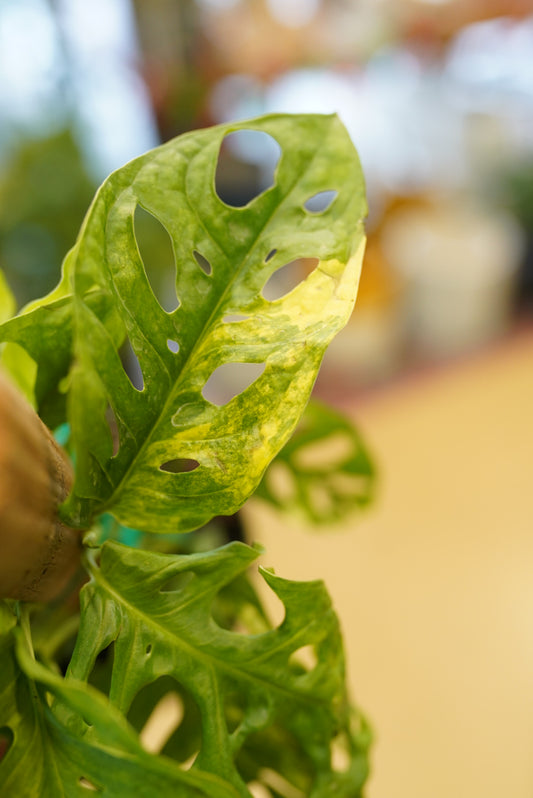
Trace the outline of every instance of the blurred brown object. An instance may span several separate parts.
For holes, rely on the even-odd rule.
[[[386,309],[395,304],[403,286],[402,277],[392,270],[383,252],[379,236],[375,235],[370,235],[367,243],[363,268],[357,298],[358,307],[374,307],[380,309]]]
[[[69,493],[73,479],[71,466],[66,456],[29,404],[0,373],[0,597],[34,601],[47,601],[58,595],[66,586],[79,564],[81,545],[80,533],[63,525],[58,516],[58,507]]]
[[[462,29],[469,25],[501,17],[525,19],[532,13],[531,0],[447,0],[447,2],[428,2],[428,0],[410,0],[401,4],[390,3],[391,9],[395,8],[397,15],[397,25],[402,39],[413,42],[430,44],[435,47],[439,44],[444,45]]]

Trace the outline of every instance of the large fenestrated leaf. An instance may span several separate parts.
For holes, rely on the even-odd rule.
[[[336,116],[273,116],[243,123],[219,126],[185,135],[133,161],[110,176],[98,192],[71,253],[63,286],[70,282],[68,297],[54,298],[53,311],[63,327],[59,354],[52,356],[49,344],[39,340],[44,315],[52,305],[44,305],[9,325],[6,335],[29,349],[38,364],[41,394],[58,398],[50,377],[64,377],[64,349],[71,347],[72,368],[66,388],[77,465],[75,491],[64,512],[66,522],[87,527],[95,513],[106,509],[126,525],[148,531],[185,531],[199,526],[215,514],[232,514],[254,490],[270,460],[287,441],[307,401],[326,345],[349,317],[355,298],[364,241],[362,219],[366,210],[360,165],[348,134]],[[282,150],[273,186],[243,207],[233,208],[222,202],[215,191],[215,173],[221,144],[228,133],[242,129],[258,130],[275,138]],[[180,307],[170,313],[162,309],[150,287],[135,238],[134,214],[139,205],[162,223],[170,236],[177,266],[176,287]],[[254,363],[265,369],[248,388],[225,403],[214,404],[204,397],[206,383],[220,365]],[[274,272],[299,258],[318,258],[318,266],[288,294],[270,302],[260,293]],[[125,372],[118,353],[119,340],[126,335],[137,357],[144,381],[143,391],[134,387]],[[309,211],[308,199],[324,191],[338,192],[328,208],[320,212]],[[118,428],[119,448],[115,454],[108,421],[113,414]],[[32,314],[36,317],[32,332],[28,328]]]
[[[136,734],[123,717],[99,691],[84,683],[64,679],[34,660],[28,639],[8,606],[0,603],[0,735],[10,743],[6,752],[0,759],[0,791],[2,795],[20,798],[85,798],[95,792],[105,798],[173,798],[177,795],[187,798],[238,798],[239,794],[227,781],[209,773],[185,772],[168,758],[156,756],[143,749]],[[79,734],[79,725],[63,723],[50,707],[49,695],[60,701],[63,709],[68,708],[69,718],[78,718],[91,727],[91,734]]]
[[[277,797],[276,785],[289,784],[289,794],[315,798],[358,798],[367,774],[368,733],[360,716],[348,706],[344,678],[344,660],[338,622],[322,582],[295,583],[263,571],[263,576],[285,605],[285,619],[274,629],[256,609],[257,598],[239,590],[241,611],[237,628],[222,628],[213,618],[217,594],[238,579],[259,553],[239,542],[210,553],[180,556],[138,551],[110,542],[103,545],[100,566],[91,565],[92,580],[83,588],[79,636],[66,679],[34,660],[27,623],[18,621],[12,604],[0,603],[0,736],[10,740],[10,748],[0,762],[1,793],[22,798],[67,798],[87,795],[92,786],[105,798],[174,798],[251,798],[251,784],[266,784]],[[159,698],[168,690],[176,690],[183,696],[186,714],[159,756],[144,749],[133,727],[140,729]],[[93,665],[114,647],[107,663],[112,678],[107,689],[94,678]],[[193,765],[182,763],[192,745],[200,748]],[[345,750],[341,769],[336,765],[334,751],[339,742]],[[316,662],[297,659],[309,646],[314,648]]]
[[[237,542],[210,553],[190,555],[171,555],[135,550],[110,541],[102,547],[100,566],[91,566],[92,579],[81,594],[82,611],[80,632],[67,677],[77,684],[88,680],[98,655],[114,646],[109,696],[113,708],[126,716],[139,691],[163,677],[171,677],[196,708],[199,719],[200,749],[190,773],[208,773],[243,798],[251,798],[245,783],[263,779],[263,771],[273,771],[300,789],[307,798],[356,798],[367,775],[366,749],[368,740],[364,729],[358,728],[346,697],[343,650],[338,622],[323,584],[318,581],[303,583],[287,581],[265,570],[261,574],[283,603],[286,617],[277,628],[268,628],[248,634],[243,626],[237,631],[219,627],[211,611],[219,591],[239,575],[258,557],[258,551]],[[72,732],[97,744],[99,733],[87,728],[79,713],[63,708],[55,712]],[[330,747],[341,736],[347,757],[342,773],[334,768]],[[314,649],[316,660],[307,666],[298,662],[298,653],[307,646]]]

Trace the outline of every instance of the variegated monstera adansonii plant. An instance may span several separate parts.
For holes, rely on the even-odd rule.
[[[283,505],[268,481],[268,466],[277,457],[296,485],[294,503],[310,508],[313,483],[328,487],[332,505],[365,503],[373,472],[360,441],[340,417],[308,401],[326,346],[349,318],[355,299],[364,245],[365,196],[360,164],[348,134],[337,117],[272,115],[243,123],[223,125],[183,135],[125,165],[103,183],[90,207],[74,248],[67,254],[59,287],[0,326],[4,364],[49,427],[69,426],[68,448],[75,468],[75,486],[60,511],[64,524],[84,531],[84,566],[87,576],[79,597],[80,613],[54,606],[41,609],[10,600],[0,601],[0,734],[8,748],[0,763],[1,795],[42,798],[86,796],[93,790],[107,797],[262,798],[356,798],[367,775],[368,730],[347,697],[342,641],[337,618],[322,582],[296,583],[260,569],[262,579],[284,604],[284,621],[271,624],[247,573],[261,551],[238,541],[204,551],[169,553],[170,546],[145,544],[147,540],[186,540],[215,517],[233,515],[259,486],[262,497]],[[230,132],[247,129],[270,135],[281,149],[273,184],[241,208],[228,205],[217,193],[215,176],[221,145]],[[169,233],[176,265],[175,307],[164,309],[152,289],[135,236],[137,208],[154,216]],[[339,492],[319,463],[300,469],[298,447],[340,431],[348,437],[353,450],[337,467],[345,481]],[[274,299],[264,290],[271,277],[288,263],[313,257],[315,266],[294,288]],[[218,399],[206,389],[227,365],[248,370],[244,389]],[[143,533],[141,548],[103,533],[111,528]],[[173,727],[155,744],[146,728],[161,714],[155,737],[172,715]],[[127,347],[139,373],[133,380],[123,365]],[[346,483],[352,477],[359,487],[347,498]],[[58,665],[71,638],[66,668]]]

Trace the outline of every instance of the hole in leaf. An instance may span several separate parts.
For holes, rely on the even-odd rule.
[[[292,291],[297,285],[303,281],[310,272],[318,263],[318,258],[300,258],[286,264],[275,271],[268,280],[263,288],[261,293],[264,298],[269,301],[276,301]]]
[[[281,148],[274,138],[263,131],[247,130],[239,130],[226,135],[220,149],[215,176],[215,187],[218,197],[226,204],[232,207],[243,207],[269,188],[273,186],[275,181],[275,172],[281,153]]]
[[[154,708],[161,699],[169,692],[179,692],[177,684],[173,678],[169,676],[163,676],[144,686],[137,694],[133,700],[127,714],[127,720],[138,733],[145,726]]]
[[[113,642],[101,651],[100,651],[96,658],[93,668],[89,676],[88,681],[91,685],[106,695],[108,695],[110,690],[114,660],[114,651],[115,643]]]
[[[348,743],[345,734],[342,733],[333,739],[330,746],[331,762],[331,767],[334,772],[341,773],[347,772],[350,768],[351,760]]]
[[[146,275],[156,299],[163,310],[168,313],[174,311],[180,304],[176,292],[176,266],[172,243],[169,233],[159,220],[145,209],[137,205],[134,216],[134,229],[139,251]]]
[[[112,456],[115,457],[118,453],[120,447],[119,430],[115,413],[111,405],[109,403],[106,409],[105,416],[110,431],[112,443]]]
[[[11,728],[7,726],[2,726],[4,727],[0,727],[0,763],[6,755],[13,742],[14,738],[14,734]]]
[[[261,375],[265,368],[265,363],[234,362],[223,364],[214,370],[202,389],[202,396],[208,401],[217,406],[222,406],[251,386]]]
[[[273,248],[267,255],[264,262],[266,263],[272,259],[276,254],[277,253],[277,249],[275,248]]]
[[[153,647],[151,643],[147,645],[145,649],[145,654],[148,656],[152,653]]]
[[[316,768],[309,755],[302,747],[300,740],[283,725],[274,722],[266,728],[249,734],[236,758],[236,765],[245,782],[259,784],[269,789],[275,798],[305,798],[311,794],[314,780],[316,776]],[[298,788],[288,781],[298,777]],[[281,752],[291,752],[286,759]],[[286,773],[283,766],[285,762],[288,767]]]
[[[334,473],[329,476],[329,483],[336,494],[342,497],[362,497],[369,493],[371,488],[371,480],[368,475],[341,473]]]
[[[256,592],[253,588],[247,576],[243,575],[237,577],[218,591],[211,605],[211,614],[214,621],[217,625],[224,629],[242,634],[255,634],[267,631],[271,628],[269,621],[261,602]]]
[[[186,760],[182,762],[179,766],[182,770],[186,771],[190,769],[194,764],[199,753],[199,750],[197,750]]]
[[[129,338],[126,338],[121,348],[120,353],[121,360],[125,371],[132,385],[136,390],[141,391],[144,389],[144,379],[139,360],[130,342]]]
[[[184,716],[184,704],[180,695],[174,691],[169,691],[156,704],[141,731],[139,737],[142,746],[150,753],[159,753],[182,721]]]
[[[164,593],[177,592],[181,591],[191,582],[195,575],[193,571],[181,571],[174,574],[165,581],[160,588],[160,593]]]
[[[319,517],[328,516],[334,513],[335,508],[333,498],[327,487],[316,482],[309,494],[309,500],[311,507]]]
[[[292,652],[289,658],[289,664],[295,669],[301,672],[310,672],[318,665],[318,659],[316,649],[313,644],[309,644],[298,649]]]
[[[259,776],[260,782],[270,788],[274,793],[282,798],[306,798],[306,795],[279,773],[269,768],[265,768],[259,771]]]
[[[223,318],[222,322],[227,323],[234,323],[247,320],[251,317],[243,314],[229,314]]]
[[[319,192],[309,198],[304,204],[305,209],[310,213],[315,214],[319,214],[324,212],[330,208],[339,193],[335,190],[328,190]]]
[[[289,503],[296,499],[297,491],[294,475],[288,465],[280,460],[272,463],[267,472],[266,476],[267,486],[275,498],[282,503]]]
[[[179,343],[176,341],[172,339],[167,339],[167,346],[170,351],[174,353],[178,353],[180,348]]]
[[[98,792],[102,792],[102,787],[97,786],[91,781],[84,777],[80,777],[78,782],[81,787],[89,791]]]
[[[312,470],[329,471],[333,469],[353,454],[354,443],[352,437],[342,432],[338,432],[305,445],[296,450],[292,455],[292,459],[297,467],[307,470]]]
[[[160,470],[163,471],[176,474],[181,473],[187,473],[192,471],[199,467],[199,464],[197,460],[190,458],[175,458],[160,465]]]
[[[266,786],[256,781],[247,783],[247,788],[252,796],[255,798],[272,798],[273,794]]]
[[[189,691],[180,683],[170,676],[165,675],[146,685],[137,693],[127,714],[127,720],[140,735],[141,743],[146,750],[172,757],[182,767],[188,767],[189,759],[196,755],[201,746],[202,738],[201,715],[197,704]]]
[[[194,249],[193,254],[195,259],[197,263],[205,274],[209,276],[212,274],[212,267],[210,263],[201,253]]]
[[[188,770],[193,764],[201,748],[202,738],[201,714],[197,704],[189,692],[180,686],[180,694],[183,704],[184,711],[182,720],[163,748],[161,753],[176,760],[183,770]]]

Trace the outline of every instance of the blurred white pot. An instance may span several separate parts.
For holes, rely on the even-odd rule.
[[[414,346],[425,355],[446,356],[470,350],[502,333],[509,323],[513,296],[523,245],[521,231],[513,220],[502,213],[488,212],[463,201],[458,200],[424,208],[398,210],[388,221],[383,232],[382,245],[390,263],[406,281],[405,306],[406,321]]]

